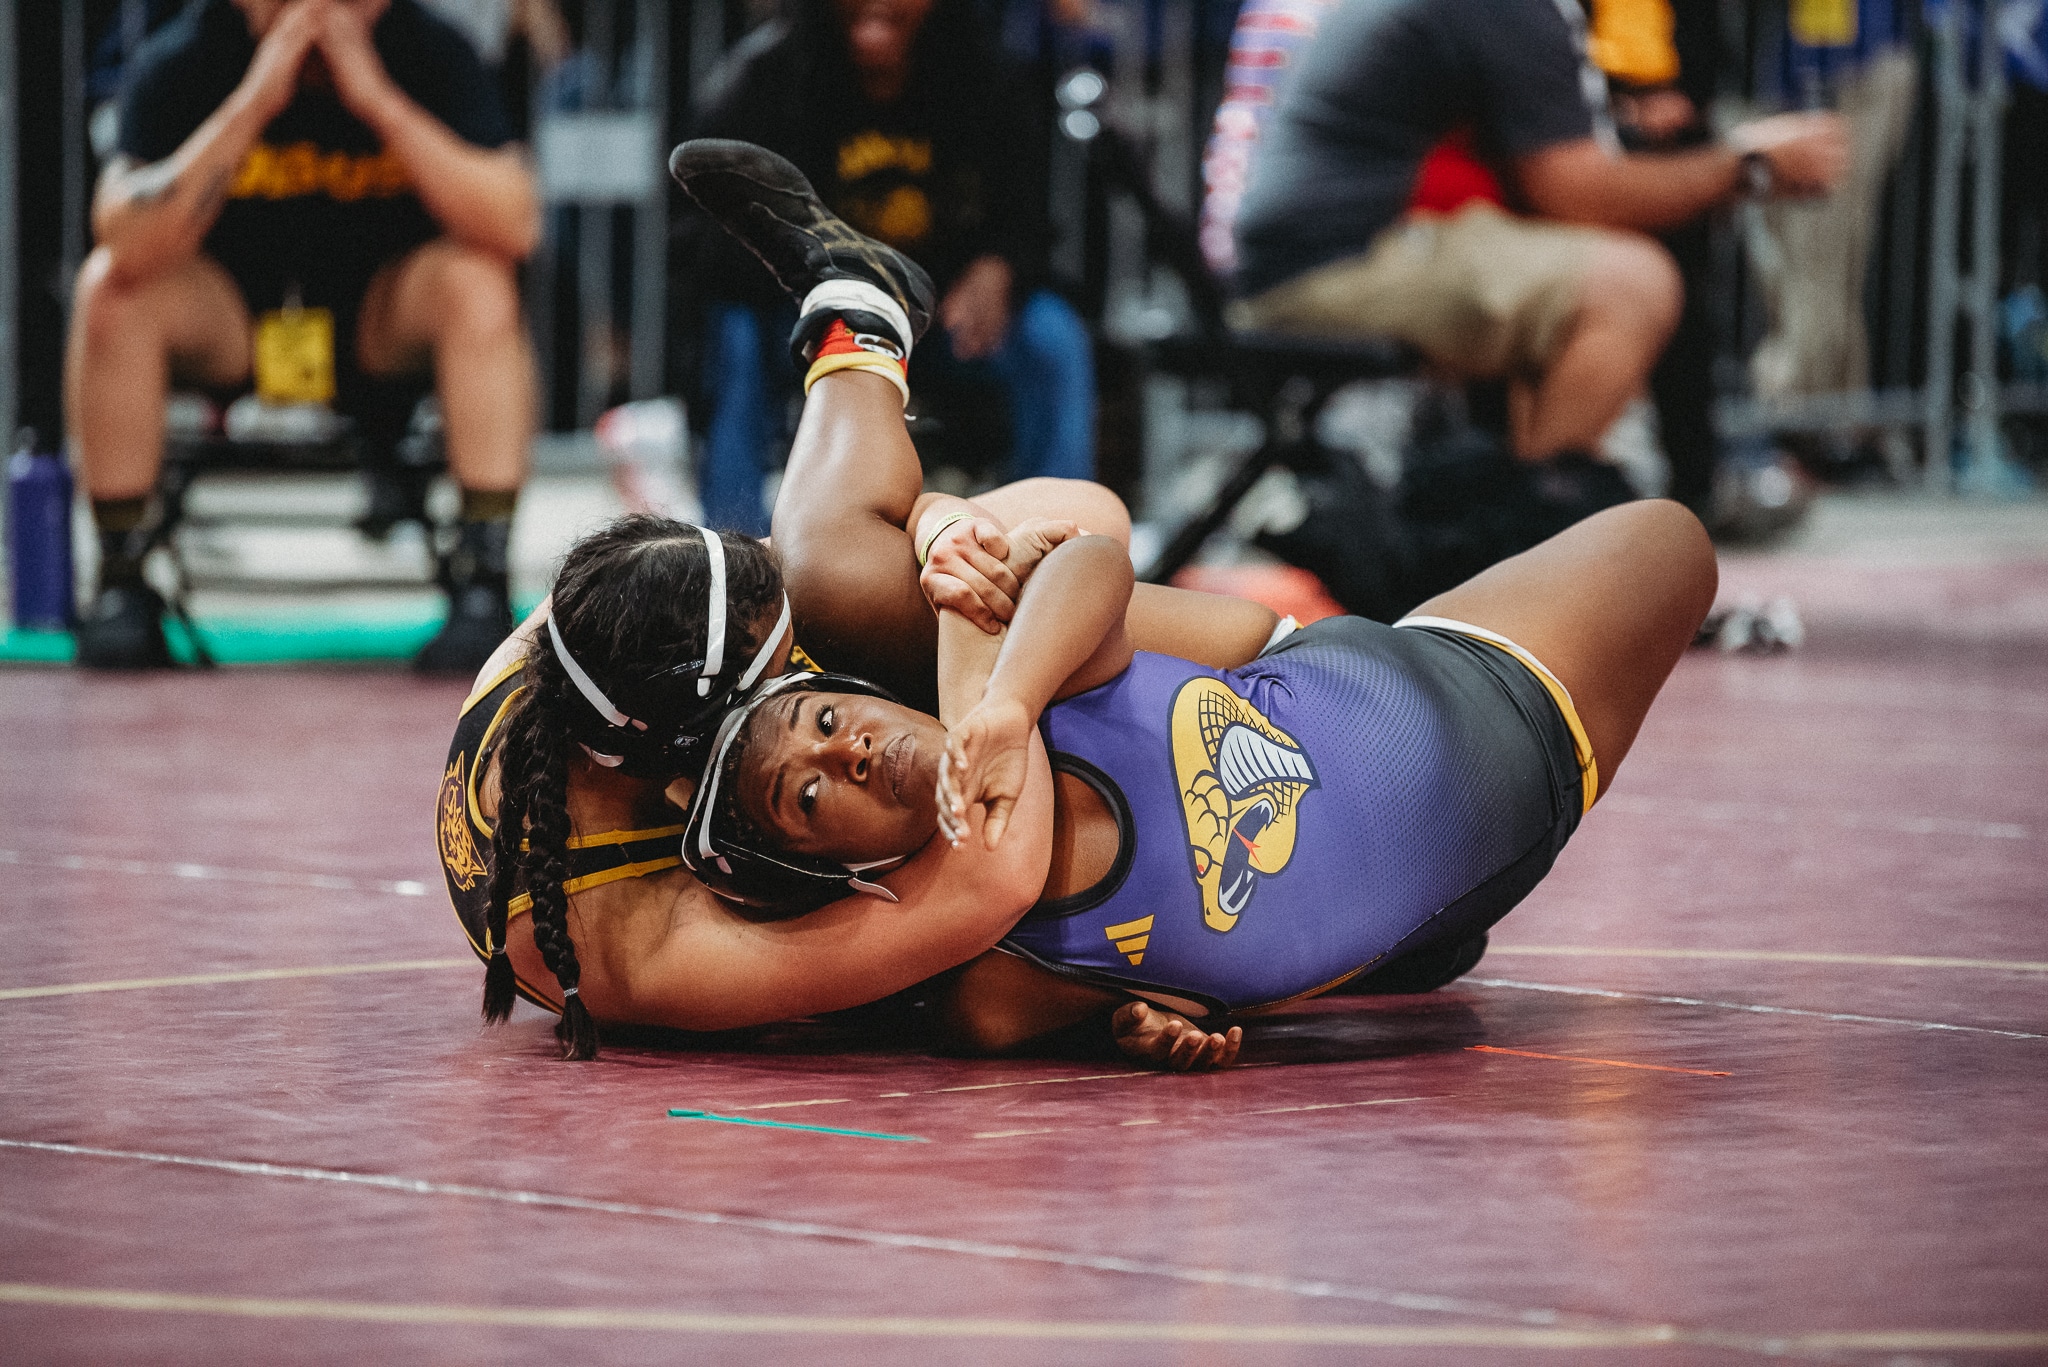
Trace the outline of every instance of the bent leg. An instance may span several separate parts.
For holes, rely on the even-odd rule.
[[[1522,460],[1545,460],[1568,451],[1590,452],[1628,404],[1642,389],[1678,322],[1683,303],[1683,286],[1669,253],[1649,239],[1636,234],[1609,232],[1586,254],[1576,308],[1567,331],[1542,366],[1542,379],[1515,408],[1514,451]]]
[[[1499,633],[1527,649],[1559,678],[1571,695],[1593,748],[1604,793],[1656,696],[1712,605],[1718,579],[1712,546],[1698,519],[1677,503],[1659,500],[1628,504],[1601,512],[1419,606],[1414,614],[1449,618]]]
[[[773,536],[801,640],[822,665],[878,681],[912,704],[935,705],[937,623],[918,583],[918,567],[908,531],[921,495],[922,471],[902,421],[900,397],[887,380],[850,370],[821,377],[807,400],[774,513]],[[1134,593],[1126,626],[1136,647],[1224,668],[1242,664],[1263,649],[1277,619],[1270,610],[1249,601],[1140,584]],[[1062,518],[1128,542],[1129,514],[1113,491],[1085,481],[1034,478],[991,491],[976,501],[1007,526],[1032,516]]]
[[[450,471],[464,490],[512,493],[524,483],[535,420],[537,376],[521,318],[515,273],[510,262],[442,238],[423,245],[379,271],[366,293],[358,326],[357,351],[364,373],[383,378],[422,370],[431,362],[445,423]]]
[[[210,387],[225,387],[247,379],[251,361],[250,317],[236,285],[219,264],[201,254],[143,282],[123,282],[114,275],[111,256],[103,247],[90,254],[80,271],[66,345],[64,395],[70,442],[79,455],[87,491],[97,501],[144,498],[154,489],[162,458],[165,403],[172,368]]]

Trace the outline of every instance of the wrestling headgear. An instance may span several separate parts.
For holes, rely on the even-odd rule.
[[[638,681],[615,685],[608,696],[572,656],[551,613],[546,624],[556,657],[590,710],[579,712],[569,728],[593,761],[640,778],[667,778],[693,768],[719,716],[749,693],[761,679],[792,616],[787,596],[783,594],[779,616],[744,669],[728,668],[724,657],[727,626],[726,566],[723,544],[717,531],[696,527],[705,543],[710,580],[704,656],[667,668]]]
[[[861,876],[903,862],[902,856],[851,866],[827,858],[779,851],[738,810],[733,789],[743,755],[739,740],[756,710],[771,698],[793,692],[853,693],[898,701],[882,687],[852,676],[827,673],[802,673],[775,677],[726,715],[713,738],[703,772],[690,804],[681,852],[683,860],[705,886],[723,898],[746,906],[800,913],[857,892],[897,901],[890,890]]]

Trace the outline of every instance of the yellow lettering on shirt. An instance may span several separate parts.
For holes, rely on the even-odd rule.
[[[914,176],[928,175],[932,164],[932,147],[929,139],[891,137],[872,129],[849,136],[838,148],[838,178],[843,183],[850,184],[883,170],[899,170]]]
[[[387,148],[372,154],[325,151],[316,144],[304,141],[283,146],[260,142],[251,147],[230,187],[229,198],[274,200],[322,195],[339,202],[352,202],[367,198],[390,198],[411,192],[412,182],[404,163]]]

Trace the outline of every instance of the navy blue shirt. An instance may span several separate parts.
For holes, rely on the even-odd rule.
[[[1237,222],[1238,288],[1249,296],[1339,259],[1359,254],[1405,210],[1423,159],[1448,133],[1470,126],[1479,156],[1497,169],[1543,147],[1594,135],[1594,110],[1588,102],[1579,43],[1556,0],[1345,0],[1322,24],[1291,79],[1285,80],[1275,116],[1264,132]]]
[[[202,246],[253,295],[274,294],[291,283],[307,287],[307,303],[323,302],[320,282],[354,280],[356,291],[377,266],[441,234],[414,192],[408,171],[330,89],[307,86],[303,76],[295,99],[265,129],[230,183],[228,200]],[[230,0],[197,0],[139,47],[126,74],[119,109],[118,149],[144,164],[168,158],[240,83],[257,48],[242,13]],[[392,80],[411,98],[470,144],[493,149],[510,141],[510,129],[497,94],[474,52],[459,33],[409,0],[394,0],[372,33],[375,47]],[[278,300],[252,297],[252,306],[269,307]]]

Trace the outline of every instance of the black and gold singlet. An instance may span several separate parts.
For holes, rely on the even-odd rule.
[[[500,729],[523,685],[519,675],[524,661],[515,661],[479,688],[463,705],[440,786],[436,817],[437,843],[452,904],[475,954],[487,962],[492,948],[488,933],[493,827],[479,808],[477,787]],[[640,877],[681,865],[679,844],[684,825],[678,824],[638,830],[617,830],[572,837],[567,841],[570,876],[564,883],[565,894],[575,893],[623,879]],[[553,1012],[557,1007],[522,978],[517,989],[528,1000]],[[508,920],[530,912],[532,899],[523,891],[509,902]]]

